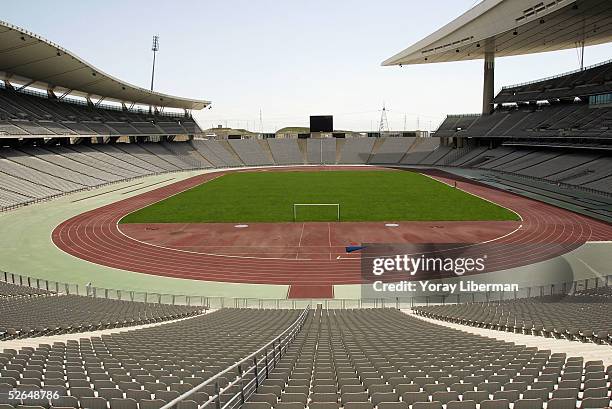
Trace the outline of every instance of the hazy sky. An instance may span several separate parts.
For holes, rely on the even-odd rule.
[[[150,48],[152,34],[160,34],[160,49],[156,71],[156,90],[170,94],[212,100],[214,108],[194,113],[203,127],[220,124],[259,130],[259,112],[261,108],[265,131],[272,131],[283,126],[307,126],[310,114],[334,114],[336,129],[367,130],[378,126],[383,100],[387,107],[390,127],[396,129],[412,128],[435,128],[447,113],[477,113],[481,106],[482,82],[482,61],[399,67],[381,67],[380,63],[453,19],[475,4],[475,0],[439,0],[435,1],[399,0],[229,0],[172,1],[3,0],[0,18],[41,35],[67,48],[103,71],[139,86],[149,87],[152,55]],[[496,65],[496,87],[535,79],[579,68],[577,50],[573,50],[530,56],[499,58]],[[591,64],[612,58],[612,44],[587,48],[585,62]]]

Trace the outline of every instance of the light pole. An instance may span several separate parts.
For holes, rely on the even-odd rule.
[[[156,56],[156,52],[159,51],[159,36],[154,34],[152,43],[153,59],[152,71],[151,80],[151,84],[150,88],[152,92],[153,90],[154,82],[155,68]]]

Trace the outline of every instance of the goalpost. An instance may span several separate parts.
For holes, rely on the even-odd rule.
[[[294,204],[293,205],[293,221],[296,222],[297,220],[297,210],[299,206],[311,207],[316,206],[323,206],[336,207],[337,211],[336,210],[337,221],[340,221],[340,204],[338,203],[296,203]]]

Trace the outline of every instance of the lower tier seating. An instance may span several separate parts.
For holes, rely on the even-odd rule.
[[[34,297],[16,297],[0,298],[0,340],[80,332],[145,324],[186,317],[199,314],[202,308],[127,301],[103,299],[74,295],[46,295]]]
[[[418,307],[413,308],[417,313],[432,318],[490,329],[550,337],[563,338],[585,342],[591,342],[612,344],[612,303],[609,298],[578,295],[572,296],[550,296],[521,299],[496,303],[475,303]]]
[[[477,409],[531,409],[600,408],[610,405],[610,377],[612,367],[605,368],[601,361],[585,361],[580,358],[479,336],[429,323],[396,310],[373,310],[349,311],[312,311],[302,332],[269,377],[245,405],[243,409],[340,409]]]

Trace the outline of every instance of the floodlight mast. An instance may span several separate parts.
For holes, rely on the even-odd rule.
[[[155,35],[153,36],[152,45],[153,57],[152,72],[150,90],[153,91],[154,85],[155,66],[156,58],[156,52],[159,51],[159,35]]]

